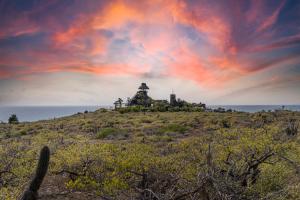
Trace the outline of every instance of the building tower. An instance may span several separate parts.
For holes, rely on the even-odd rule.
[[[177,103],[176,98],[176,94],[174,94],[173,91],[170,95],[170,105],[172,106],[176,106]]]

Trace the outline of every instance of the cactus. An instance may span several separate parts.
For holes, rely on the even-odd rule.
[[[21,199],[19,200],[37,200],[38,198],[38,191],[47,172],[49,163],[50,155],[50,151],[48,147],[46,146],[44,146],[41,151],[40,154],[39,160],[35,175],[31,182],[29,187],[24,193]]]

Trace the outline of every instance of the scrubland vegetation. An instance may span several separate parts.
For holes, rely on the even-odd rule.
[[[49,146],[51,152],[50,167],[39,193],[41,199],[112,199],[179,200],[188,199],[192,200],[243,199],[279,200],[286,199],[300,199],[300,140],[299,131],[300,113],[286,111],[251,113],[232,112],[228,113],[204,112],[122,112],[100,110],[90,113],[81,113],[68,117],[44,121],[25,123],[0,124],[0,199],[16,199],[24,190],[33,174],[40,149],[45,145]]]

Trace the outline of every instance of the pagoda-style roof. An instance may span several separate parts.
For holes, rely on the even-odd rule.
[[[147,83],[142,83],[140,87],[138,89],[142,90],[146,90],[150,88],[145,84]]]

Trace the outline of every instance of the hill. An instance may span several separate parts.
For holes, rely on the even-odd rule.
[[[184,199],[300,199],[299,193],[300,187],[300,140],[298,127],[300,119],[300,113],[287,111],[251,113],[233,112],[228,113],[206,112],[134,112],[122,113],[115,111],[101,110],[57,119],[27,123],[11,124],[1,123],[0,128],[0,199],[15,199],[23,192],[34,172],[40,149],[45,145],[49,146],[51,152],[50,167],[39,192],[40,197],[47,200],[70,199]]]

